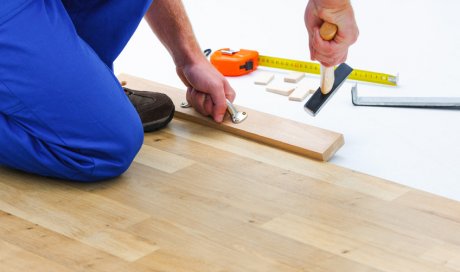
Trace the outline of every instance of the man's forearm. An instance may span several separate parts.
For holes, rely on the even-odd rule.
[[[146,14],[145,17],[148,23],[157,36],[173,57],[176,66],[182,66],[187,62],[191,62],[198,56],[202,54],[193,32],[191,25],[181,0],[154,0]]]

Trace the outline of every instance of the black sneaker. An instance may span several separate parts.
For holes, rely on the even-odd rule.
[[[143,125],[144,132],[149,132],[157,130],[166,126],[172,119],[174,115],[175,109],[174,105],[172,101],[167,95],[160,93],[144,91],[138,91],[123,87],[129,99],[134,106],[136,110],[139,115]]]

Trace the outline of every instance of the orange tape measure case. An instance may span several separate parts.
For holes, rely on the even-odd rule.
[[[220,72],[225,76],[239,76],[247,74],[257,69],[258,63],[259,54],[257,51],[244,49],[238,50],[232,50],[228,48],[224,48],[214,52],[211,56],[210,61],[217,69]]]

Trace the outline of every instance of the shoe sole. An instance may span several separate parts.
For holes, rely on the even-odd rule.
[[[170,123],[174,116],[175,108],[173,108],[171,113],[166,117],[158,120],[147,123],[144,123],[143,126],[144,132],[152,132],[160,129],[164,127],[168,124]]]

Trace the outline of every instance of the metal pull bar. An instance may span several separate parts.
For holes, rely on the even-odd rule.
[[[351,92],[352,96],[352,103],[357,106],[367,106],[390,107],[418,108],[439,109],[460,109],[460,97],[358,97],[357,90],[357,83],[352,88]]]
[[[237,124],[243,122],[247,117],[248,116],[246,112],[242,112],[238,111],[234,105],[227,99],[226,98],[227,110],[227,111],[230,115],[233,123]],[[192,106],[187,102],[182,102],[180,106],[180,107],[185,108],[189,108]]]

